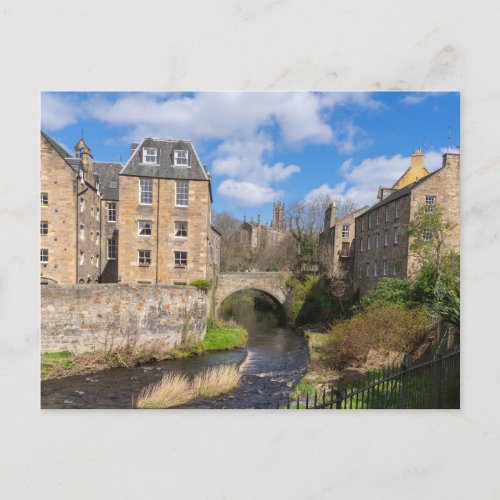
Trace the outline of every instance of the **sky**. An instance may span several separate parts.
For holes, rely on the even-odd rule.
[[[441,166],[443,152],[460,148],[460,97],[458,92],[185,92],[168,93],[148,92],[121,93],[99,92],[46,92],[41,95],[41,125],[43,130],[73,154],[75,146],[82,134],[92,153],[94,160],[126,162],[130,155],[130,144],[146,137],[192,140],[200,158],[212,176],[214,210],[229,212],[241,219],[244,214],[255,219],[260,209],[262,223],[271,222],[273,201],[280,200],[287,204],[299,199],[310,199],[323,194],[329,194],[338,199],[353,199],[358,206],[375,204],[378,186],[391,187],[409,165],[409,157],[417,147],[423,149],[427,169],[432,172]]]

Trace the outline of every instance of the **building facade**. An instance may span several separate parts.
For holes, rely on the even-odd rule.
[[[414,217],[419,208],[424,204],[431,212],[437,204],[442,207],[444,216],[455,224],[448,237],[448,248],[458,251],[460,246],[459,208],[460,204],[459,191],[460,179],[460,154],[446,153],[443,157],[442,168],[424,176],[416,175],[416,171],[422,172],[423,157],[417,149],[412,157],[410,167],[392,188],[379,188],[379,201],[355,219],[354,265],[353,272],[354,292],[359,291],[360,299],[376,286],[378,279],[385,277],[407,278],[415,274],[419,267],[416,257],[411,254],[409,238],[405,230],[407,225]],[[418,157],[416,162],[414,156]]]
[[[54,140],[42,132],[41,143],[40,244],[40,279],[42,284],[56,284],[97,283],[100,277],[101,255],[100,239],[101,235],[101,196],[98,176],[94,171],[93,160],[89,149],[82,138],[75,147],[75,156],[72,156]]]
[[[163,140],[147,138],[132,146],[133,152],[119,176],[119,197],[118,224],[120,239],[118,254],[118,281],[122,283],[165,284],[184,285],[195,279],[210,279],[214,268],[208,260],[216,258],[216,251],[210,251],[209,242],[219,236],[211,227],[211,209],[212,199],[210,178],[190,141]]]

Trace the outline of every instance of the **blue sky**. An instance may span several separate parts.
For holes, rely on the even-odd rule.
[[[127,162],[130,152],[130,143],[139,141],[145,136],[192,140],[202,162],[206,164],[213,177],[214,210],[228,211],[241,218],[244,213],[255,218],[260,207],[263,223],[271,218],[273,200],[279,199],[287,203],[298,199],[327,194],[339,199],[354,199],[359,206],[375,203],[378,186],[391,186],[408,166],[409,156],[415,148],[422,147],[426,156],[426,167],[432,171],[441,166],[441,155],[449,148],[460,149],[460,101],[458,92],[340,92],[231,92],[164,93],[51,92],[42,94],[42,129],[72,152],[82,130],[95,160]]]

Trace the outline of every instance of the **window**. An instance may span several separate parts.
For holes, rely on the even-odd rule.
[[[41,249],[40,252],[40,262],[43,263],[47,263],[49,259],[48,253],[48,249]]]
[[[174,236],[178,238],[187,238],[188,234],[187,228],[188,222],[176,221],[175,223],[175,227]]]
[[[41,206],[44,207],[48,206],[48,193],[42,192],[41,195]]]
[[[174,261],[175,267],[186,267],[187,265],[187,252],[174,252]]]
[[[138,223],[138,234],[141,236],[151,236],[152,226],[152,222],[147,220],[139,220]]]
[[[139,203],[143,204],[152,205],[152,179],[140,179],[139,192]]]
[[[361,231],[365,230],[364,229],[364,216],[361,220]]]
[[[362,277],[362,267],[363,266],[359,265],[359,279],[363,278]]]
[[[86,202],[84,198],[82,196],[80,199],[80,212],[83,213],[84,213],[86,206]]]
[[[380,235],[377,231],[376,236],[376,248],[379,248],[380,244]]]
[[[342,242],[342,248],[341,255],[345,257],[348,257],[350,252],[350,243],[348,242]]]
[[[175,150],[174,153],[174,166],[188,166],[188,151],[186,150]]]
[[[376,225],[378,226],[380,223],[380,209],[377,209],[376,212]]]
[[[83,266],[85,262],[85,255],[83,251],[80,251],[80,266]]]
[[[138,260],[139,266],[149,267],[151,264],[151,251],[149,250],[139,250],[138,253]]]
[[[116,222],[116,203],[108,203],[107,206],[108,223],[109,222]]]
[[[398,219],[400,215],[400,210],[399,201],[398,199],[395,203],[395,219]]]
[[[116,189],[117,187],[117,182],[115,181],[111,181],[109,186],[111,190],[112,189]]]
[[[40,235],[48,235],[48,222],[46,221],[41,221],[40,224]]]
[[[387,261],[388,260],[383,260],[383,275],[386,276],[388,272]]]
[[[96,245],[99,245],[100,243],[100,233],[98,232],[96,232],[96,242],[95,240]]]
[[[434,196],[425,196],[425,211],[428,213],[434,213],[436,204],[436,197]]]
[[[156,164],[157,162],[157,149],[155,148],[143,148],[143,163],[152,164]]]
[[[98,207],[96,210],[96,220],[99,221],[100,217],[100,210]]]
[[[100,256],[96,254],[96,258],[95,260],[97,269],[98,267],[99,269],[100,261]]]
[[[399,228],[400,227],[396,226],[394,228],[394,243],[395,245],[399,243]]]
[[[423,240],[426,241],[430,241],[432,238],[432,231],[429,227],[425,227],[427,228],[424,228],[422,235]]]
[[[108,260],[115,260],[116,258],[116,240],[113,238],[107,240],[107,256]]]
[[[80,238],[81,240],[85,240],[85,229],[84,225],[80,225]]]
[[[397,274],[397,266],[395,261],[393,264],[393,275],[396,276]]]
[[[376,262],[374,262],[374,277],[377,277],[378,275],[378,263]]]
[[[390,220],[390,208],[388,205],[385,210],[385,222],[389,222]]]
[[[371,214],[372,213],[368,214],[368,229],[371,229]]]
[[[387,247],[388,245],[388,229],[385,229],[384,234],[384,247]]]
[[[370,268],[369,263],[366,263],[366,277],[369,277],[370,273]]]
[[[364,245],[363,240],[363,238],[361,238],[360,241],[360,252],[363,252]]]
[[[176,206],[188,206],[189,190],[189,188],[188,181],[176,181]]]
[[[371,248],[371,235],[368,235],[367,240],[367,250],[370,250]]]
[[[349,236],[349,226],[348,224],[344,224],[342,227],[342,237],[344,238],[348,238]]]

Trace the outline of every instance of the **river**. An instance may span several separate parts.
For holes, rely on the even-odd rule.
[[[245,326],[249,333],[248,345],[246,349],[218,352],[177,360],[168,360],[134,368],[117,368],[103,371],[90,375],[81,375],[43,382],[41,389],[41,408],[134,408],[134,402],[142,388],[158,381],[167,372],[181,372],[191,377],[209,367],[221,364],[239,364],[242,375],[241,385],[233,391],[217,398],[198,398],[179,408],[276,408],[277,402],[286,398],[286,394],[298,383],[306,369],[308,358],[308,350],[304,338],[286,327],[277,325],[270,312],[264,313],[257,311],[252,317],[238,318]]]

